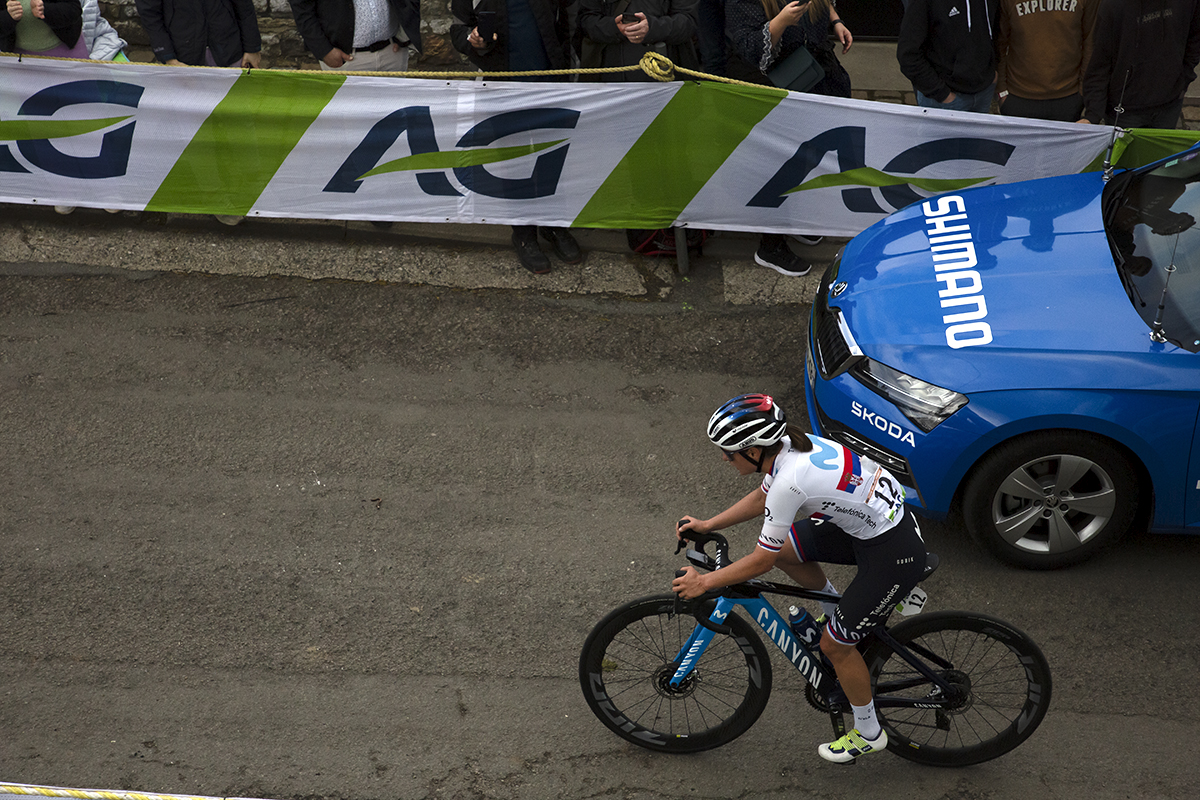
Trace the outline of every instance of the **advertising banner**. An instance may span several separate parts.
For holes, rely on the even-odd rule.
[[[0,56],[0,202],[272,217],[649,228],[679,225],[717,229],[851,236],[900,207],[938,192],[1082,171],[1106,149],[1113,131],[1109,127],[1044,122],[789,93],[770,88],[693,81],[652,84],[535,83],[358,76],[326,73],[167,67]]]

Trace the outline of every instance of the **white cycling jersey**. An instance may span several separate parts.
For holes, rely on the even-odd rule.
[[[897,479],[871,459],[861,457],[841,444],[808,434],[813,448],[807,452],[796,451],[789,437],[783,439],[784,446],[776,457],[770,474],[765,476],[761,488],[766,494],[765,518],[758,544],[765,549],[778,552],[785,543],[792,524],[800,514],[832,522],[849,535],[864,540],[877,536],[892,528],[903,518],[905,490]]]

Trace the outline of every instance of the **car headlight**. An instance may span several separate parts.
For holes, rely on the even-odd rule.
[[[868,388],[884,397],[898,407],[905,416],[922,430],[927,433],[968,403],[968,399],[962,394],[936,386],[901,372],[869,358],[863,358],[851,368],[851,374]]]

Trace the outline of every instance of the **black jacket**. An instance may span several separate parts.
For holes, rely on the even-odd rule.
[[[998,0],[909,0],[903,16],[897,49],[897,57],[901,71],[922,94],[941,103],[951,92],[972,94],[985,90],[994,82],[996,75],[996,62],[993,32],[998,30]]]
[[[205,65],[205,48],[210,48],[217,66],[228,66],[239,60],[243,54],[261,52],[262,43],[252,0],[134,0],[142,24],[149,36],[156,57],[162,64],[174,58],[188,65]]]
[[[456,50],[466,55],[471,63],[483,71],[508,71],[509,57],[505,33],[508,27],[507,4],[504,0],[481,0],[478,4],[468,0],[451,0],[450,6],[454,21],[450,29],[451,41]],[[570,44],[568,10],[573,0],[528,0],[552,70],[570,68]],[[478,23],[476,10],[495,11],[495,28],[498,34],[496,43],[481,52],[469,45],[468,36]]]
[[[1099,8],[1093,34],[1093,51],[1083,81],[1084,117],[1094,123],[1113,118],[1113,108],[1121,101],[1126,110],[1152,109],[1179,100],[1196,76],[1195,70],[1200,57],[1200,17],[1198,0],[1103,0]]]
[[[60,40],[70,48],[77,43],[82,31],[82,9],[80,0],[44,0],[44,20]],[[0,7],[0,52],[14,52],[16,45],[16,22]]]
[[[830,40],[831,27],[827,16],[814,21],[804,14],[797,23],[786,28],[774,48],[765,32],[769,22],[761,0],[725,0],[725,29],[730,46],[727,67],[729,77],[763,85],[772,85],[766,74],[772,67],[793,54],[803,46],[809,50],[814,59],[825,70],[825,78],[809,89],[808,93],[834,97],[851,97],[851,79],[839,61]]]
[[[630,0],[624,6],[624,13],[644,13],[650,25],[644,44],[632,44],[619,31],[616,24],[616,8],[621,0],[581,0],[578,18],[578,26],[583,36],[603,46],[600,67],[617,67],[638,64],[646,52],[655,51],[664,55],[678,66],[698,70],[699,62],[693,43],[697,28],[697,0]],[[632,81],[638,82],[655,80],[642,71],[604,74],[603,80],[610,82]]]
[[[322,60],[335,47],[346,53],[352,52],[354,33],[354,9],[352,0],[291,0],[291,6],[297,29],[304,41],[307,48],[318,60]],[[421,47],[420,21],[420,0],[388,0],[396,13],[400,28],[396,35],[402,41],[406,39],[419,51]]]

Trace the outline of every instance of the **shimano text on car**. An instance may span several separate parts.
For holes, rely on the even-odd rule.
[[[958,195],[939,197],[935,204],[927,200],[922,206],[925,216],[926,230],[938,283],[945,284],[938,293],[942,309],[965,307],[962,311],[946,314],[941,318],[946,326],[946,342],[954,349],[987,344],[993,340],[990,325],[986,322],[987,308],[979,272],[973,269],[978,262],[963,199]]]

